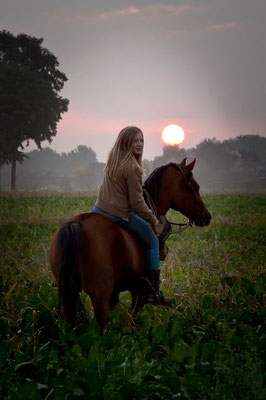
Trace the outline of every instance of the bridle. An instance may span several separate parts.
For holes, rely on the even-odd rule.
[[[186,223],[176,223],[168,221],[170,225],[174,225],[179,226],[179,230],[176,232],[172,232],[172,234],[180,233],[189,227],[192,227],[193,226],[193,222],[194,221],[190,220]],[[183,225],[183,229],[182,227]]]
[[[143,186],[143,191],[145,195],[147,204],[154,214],[158,217],[158,214],[157,209],[153,200],[148,191]],[[168,221],[170,225],[174,225],[179,227],[179,230],[176,232],[172,232],[172,234],[175,234],[180,233],[189,227],[192,227],[194,222],[192,221],[194,220],[189,219],[187,223],[177,223],[169,221]],[[196,195],[193,189],[187,179],[186,175],[180,165],[172,163],[171,164],[171,165],[178,169],[181,173],[187,186],[193,195],[196,201],[197,201]]]
[[[196,197],[196,195],[192,187],[191,186],[191,185],[186,176],[186,175],[180,165],[176,164],[170,164],[173,165],[178,169],[181,173],[187,186],[191,192],[194,197],[194,198],[196,201],[196,202],[198,201]]]

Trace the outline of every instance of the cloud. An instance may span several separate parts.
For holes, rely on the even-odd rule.
[[[202,10],[202,7],[200,7],[193,5],[186,4],[180,5],[169,4],[157,3],[158,4],[144,5],[140,7],[130,6],[126,8],[109,10],[94,15],[94,19],[103,21],[110,20],[117,18],[140,15],[143,17],[154,17],[158,15],[163,18],[163,14],[174,16],[178,16],[184,13],[193,12],[198,10]]]
[[[144,9],[146,13],[150,13],[151,15],[158,14],[163,14],[161,13],[170,14],[176,16],[178,16],[184,13],[197,11],[198,10],[202,8],[200,7],[189,4],[178,5],[168,4],[164,4],[158,3],[158,4],[146,6]]]
[[[125,9],[119,9],[108,11],[98,14],[98,19],[103,20],[107,20],[119,17],[124,17],[138,14],[140,13],[140,9],[133,6],[131,6]]]
[[[99,12],[94,10],[88,9],[83,10],[83,12],[73,12],[73,10],[68,11],[61,13],[54,13],[52,17],[51,17],[54,22],[61,22],[69,24],[88,24],[86,23],[94,24],[102,21],[103,22],[109,21],[118,18],[127,17],[135,15],[140,14],[141,10],[133,6],[129,6],[131,7],[126,8],[110,10]]]
[[[242,26],[242,24],[243,23],[234,21],[232,22],[226,22],[221,24],[217,24],[206,27],[206,31],[220,31],[225,30],[234,29],[238,28]]]
[[[95,8],[85,7],[82,9],[73,9],[70,7],[63,10],[55,10],[51,17],[54,22],[61,22],[69,24],[95,24],[101,22],[110,22],[119,18],[126,18],[136,16],[141,17],[142,21],[154,21],[154,23],[158,25],[158,21],[163,24],[165,19],[168,24],[169,20],[169,17],[175,21],[175,18],[185,14],[197,14],[200,12],[206,13],[205,12],[214,6],[204,4],[198,5],[187,2],[178,5],[176,4],[162,3],[148,4],[143,3],[139,6],[129,6],[125,8],[119,7],[111,9],[109,7],[100,11]]]

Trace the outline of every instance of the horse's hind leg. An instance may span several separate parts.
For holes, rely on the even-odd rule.
[[[100,332],[102,336],[106,331],[108,322],[109,322],[110,308],[110,298],[107,298],[105,294],[101,296],[92,296],[91,298],[93,306],[94,311],[94,315],[98,322],[100,327]]]
[[[114,288],[112,295],[111,294],[110,304],[110,308],[111,310],[118,304],[119,300],[119,292],[115,289]]]
[[[83,323],[84,322],[88,322],[88,316],[85,309],[81,299],[80,296],[78,296],[77,301],[77,312],[79,316]]]

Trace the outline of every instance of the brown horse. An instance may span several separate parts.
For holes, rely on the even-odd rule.
[[[61,226],[55,233],[52,239],[50,249],[50,264],[58,285],[59,302],[64,318],[74,325],[76,318],[76,305],[80,302],[79,293],[82,289],[90,296],[93,306],[95,316],[103,333],[108,322],[110,310],[117,304],[120,291],[130,290],[132,297],[132,305],[138,308],[144,305],[139,303],[141,289],[140,278],[145,275],[145,253],[140,239],[135,235],[116,223],[106,216],[98,213],[85,213],[73,217]],[[150,195],[155,205],[158,215],[165,215],[169,208],[179,211],[197,226],[209,225],[211,217],[199,193],[199,187],[192,174],[196,159],[187,166],[185,158],[180,165],[172,163],[156,169],[146,181],[144,187]]]

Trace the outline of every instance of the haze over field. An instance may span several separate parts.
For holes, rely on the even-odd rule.
[[[135,124],[143,129],[146,141],[144,157],[151,160],[162,151],[161,131],[167,125],[173,123],[180,125],[186,134],[182,147],[188,148],[194,146],[204,139],[215,137],[220,140],[247,134],[266,135],[266,2],[262,0],[200,0],[161,1],[149,0],[92,0],[88,1],[52,0],[8,0],[0,3],[0,27],[16,34],[21,32],[44,39],[44,45],[58,57],[60,68],[69,78],[62,95],[70,99],[69,112],[65,114],[58,127],[58,133],[51,147],[58,152],[69,151],[81,144],[90,146],[97,152],[98,160],[104,162],[119,130],[129,124]]]
[[[185,157],[189,160],[198,159],[194,170],[194,174],[203,190],[210,192],[216,191],[257,192],[266,192],[266,138],[256,135],[246,135],[221,142],[216,140],[205,140],[194,148],[184,149],[177,146],[164,146],[162,154],[151,160],[143,159],[145,173],[143,177],[144,181],[154,169],[171,162],[180,163]],[[99,162],[96,152],[90,147],[80,145],[70,152],[60,154],[48,147],[41,150],[34,150],[28,153],[23,163],[17,165],[17,190],[22,191],[92,192],[96,191],[102,183],[105,163]],[[10,184],[11,168],[9,164],[0,169],[0,189],[9,190]]]

